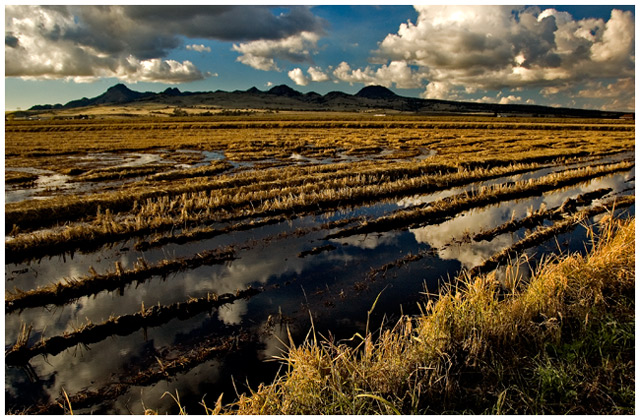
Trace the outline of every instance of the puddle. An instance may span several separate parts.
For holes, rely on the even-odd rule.
[[[28,189],[21,185],[13,186],[5,185],[5,203],[17,202],[29,199],[41,199],[48,198],[43,193],[57,194],[62,193],[66,193],[70,190],[74,190],[74,186],[69,183],[70,176],[56,173],[52,171],[41,170],[34,168],[6,168],[7,171],[12,171],[29,173],[39,175],[37,179],[28,184]]]
[[[214,161],[223,160],[226,158],[224,152],[207,151],[203,151],[202,154],[204,155],[204,159],[205,163]]]
[[[126,177],[122,179],[91,182],[93,181],[76,182],[73,176],[59,174],[53,171],[34,168],[6,168],[6,171],[22,172],[39,175],[39,178],[32,183],[13,186],[5,185],[5,203],[11,203],[33,199],[45,199],[53,195],[78,194],[89,193],[121,188],[125,184],[131,183],[142,180],[146,175]],[[171,151],[159,149],[158,153],[92,153],[81,156],[69,156],[71,164],[92,169],[131,168],[138,168],[150,165],[169,165],[177,169],[185,169],[198,166],[204,166],[216,161],[225,159],[224,153],[212,151],[178,150],[177,153],[187,154],[192,153],[198,157],[195,164],[185,164],[166,157]],[[234,167],[244,167],[244,164],[232,163]]]
[[[123,182],[132,182],[143,178],[141,177],[124,180],[89,182],[78,183],[73,181],[72,177],[60,174],[54,174],[52,175],[42,175],[27,188],[20,186],[14,189],[6,186],[5,193],[5,203],[10,203],[19,202],[25,200],[40,200],[49,198],[53,196],[64,195],[81,194],[118,189],[123,185]]]
[[[132,157],[124,162],[119,166],[124,167],[137,167],[153,163],[161,163],[166,162],[160,156],[153,154],[140,154],[136,157]]]
[[[320,159],[308,157],[302,155],[297,153],[293,153],[288,159],[294,163],[301,165],[301,164],[310,165],[326,164],[333,163],[331,159]]]

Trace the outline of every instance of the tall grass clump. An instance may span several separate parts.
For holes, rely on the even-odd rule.
[[[393,327],[356,339],[356,344],[312,336],[301,345],[290,344],[284,357],[283,373],[270,385],[263,385],[225,408],[226,412],[240,414],[444,414],[458,413],[493,414],[633,414],[635,410],[634,352],[635,220],[615,220],[607,215],[601,222],[599,233],[593,236],[594,247],[587,255],[574,254],[547,260],[538,267],[530,280],[524,281],[516,268],[510,268],[500,281],[495,273],[473,278],[464,275],[459,283],[444,288],[422,308],[422,315],[412,318],[405,316]]]

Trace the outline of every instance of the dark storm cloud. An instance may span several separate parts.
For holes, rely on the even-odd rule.
[[[530,12],[519,14],[519,24],[513,32],[512,39],[514,50],[522,54],[526,59],[521,65],[526,68],[531,68],[532,66],[553,67],[559,67],[562,63],[561,57],[554,52],[558,49],[555,43],[555,33],[558,29],[555,17],[548,16],[538,21],[537,16]]]
[[[248,41],[260,39],[280,39],[303,32],[322,32],[326,25],[325,21],[313,15],[307,7],[297,6],[291,7],[287,13],[274,15],[270,8],[266,6],[123,6],[123,12],[131,19],[138,22],[168,29],[172,33],[179,33],[188,37],[217,39],[228,41]]]
[[[160,26],[161,30],[156,30],[154,26],[132,20],[127,17],[118,6],[92,6],[88,7],[69,7],[72,16],[76,16],[76,25],[68,26],[60,38],[74,45],[91,47],[97,51],[108,55],[125,54],[131,54],[141,59],[146,59],[166,56],[169,50],[178,47],[181,43],[180,39],[174,34],[166,32],[166,28]],[[54,40],[52,32],[47,31],[41,31],[42,36]]]
[[[323,32],[324,21],[316,17],[305,7],[293,7],[286,13],[275,16],[267,6],[71,6],[65,9],[51,8],[62,14],[77,15],[78,25],[61,33],[58,27],[42,34],[52,40],[63,39],[93,47],[102,52],[109,54],[114,54],[126,51],[141,59],[145,59],[165,56],[169,50],[176,48],[182,43],[179,37],[214,39],[228,41],[249,41],[261,39],[276,40],[303,32]]]

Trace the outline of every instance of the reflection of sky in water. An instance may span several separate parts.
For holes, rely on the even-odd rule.
[[[628,180],[634,175],[632,171],[594,180],[581,186],[568,188],[560,191],[553,191],[542,196],[506,202],[479,209],[475,209],[465,212],[453,219],[438,225],[421,227],[409,230],[415,235],[416,241],[427,244],[438,249],[438,255],[443,259],[454,259],[460,261],[465,268],[471,268],[478,265],[498,251],[508,246],[522,238],[511,234],[501,235],[489,242],[485,241],[448,245],[456,238],[461,238],[467,234],[472,235],[481,231],[492,228],[513,219],[519,219],[525,217],[530,210],[538,210],[543,204],[548,209],[559,206],[568,198],[581,194],[603,188],[611,188],[615,191],[619,191],[629,187]]]
[[[207,292],[224,293],[246,288],[249,285],[267,284],[270,278],[301,275],[314,258],[297,258],[297,254],[314,246],[310,241],[319,239],[324,232],[317,232],[301,237],[293,237],[275,242],[275,246],[259,242],[249,250],[239,251],[237,260],[221,265],[205,266],[186,272],[170,273],[165,280],[155,277],[139,285],[133,284],[126,287],[122,296],[117,292],[102,292],[95,296],[82,298],[64,307],[45,309],[40,308],[26,309],[20,316],[12,315],[6,318],[5,338],[10,342],[15,338],[22,322],[33,323],[35,333],[46,329],[46,336],[62,333],[71,322],[83,323],[86,318],[98,323],[112,315],[120,315],[139,311],[142,301],[148,307],[159,303],[165,305],[185,300],[190,296],[204,296]],[[524,217],[531,208],[538,209],[543,203],[549,208],[559,206],[565,199],[585,192],[607,187],[618,190],[626,186],[625,181],[631,174],[618,174],[580,186],[529,199],[514,201],[470,211],[444,223],[410,230],[416,241],[437,249],[440,259],[457,259],[465,268],[471,268],[517,239],[509,235],[502,235],[491,242],[446,245],[454,239],[499,225],[511,219]],[[120,254],[117,250],[112,250],[113,258],[104,257],[104,263],[98,264],[91,260],[95,255],[77,255],[63,263],[52,257],[30,267],[29,271],[6,285],[9,290],[14,286],[26,289],[67,278],[77,278],[86,274],[88,265],[93,265],[99,272],[113,269],[113,259],[119,260],[126,269],[132,267],[139,253],[132,252]],[[210,249],[230,243],[261,239],[283,231],[313,224],[312,217],[299,220],[219,237],[204,242],[156,250],[157,257],[168,256],[192,255],[203,249]],[[335,244],[369,251],[379,249],[382,245],[397,246],[397,233],[360,235],[331,241]],[[239,302],[219,312],[219,317],[232,324],[238,324],[246,311],[245,302]],[[371,266],[378,266],[375,255],[365,257],[372,260]],[[13,265],[9,273],[22,267]]]
[[[48,198],[43,193],[54,190],[58,194],[74,194],[102,190],[109,186],[121,185],[123,181],[109,182],[71,182],[73,177],[46,170],[42,170],[31,168],[5,168],[9,170],[39,174],[39,178],[27,188],[23,186],[10,187],[5,190],[5,202],[9,203],[32,199],[41,199]],[[138,167],[154,163],[166,163],[159,154],[143,153],[113,154],[109,153],[91,153],[81,157],[73,156],[69,158],[83,166],[107,165],[111,164],[115,167]],[[137,177],[128,179],[127,182],[141,178]]]
[[[133,284],[126,287],[122,295],[117,292],[103,292],[59,308],[35,308],[5,316],[5,340],[8,345],[14,342],[22,323],[34,325],[33,341],[41,335],[50,337],[72,329],[89,320],[98,323],[113,315],[132,313],[159,303],[165,305],[204,295],[208,292],[224,293],[259,285],[267,286],[267,290],[248,301],[238,301],[219,310],[148,329],[146,342],[142,330],[125,337],[114,336],[95,344],[69,349],[55,356],[33,358],[31,363],[42,382],[29,383],[23,370],[6,368],[6,395],[11,403],[19,392],[23,397],[49,395],[57,397],[62,386],[70,394],[86,388],[97,389],[124,373],[141,357],[175,345],[187,337],[197,337],[203,333],[223,336],[238,328],[254,331],[262,329],[268,316],[281,313],[293,320],[292,333],[299,344],[307,333],[311,315],[319,332],[329,330],[337,336],[349,337],[355,332],[363,332],[367,312],[380,292],[380,299],[372,316],[372,324],[377,329],[384,313],[415,314],[425,285],[434,292],[441,279],[453,278],[461,267],[472,267],[522,237],[523,231],[499,236],[490,242],[451,244],[452,239],[498,225],[515,217],[523,217],[530,208],[537,209],[544,203],[547,208],[558,206],[568,197],[606,187],[619,191],[633,186],[634,170],[545,195],[469,211],[441,224],[381,234],[358,235],[329,242],[321,240],[327,232],[323,231],[267,241],[262,240],[285,231],[314,226],[325,221],[365,214],[378,216],[396,208],[436,199],[454,193],[449,191],[394,203],[344,210],[320,217],[304,217],[288,222],[221,236],[197,243],[170,246],[141,253],[132,250],[133,240],[108,250],[62,258],[57,256],[36,262],[6,266],[6,277],[16,277],[6,283],[9,289],[14,285],[24,289],[86,274],[90,265],[100,272],[113,269],[114,261],[120,261],[125,268],[131,268],[138,257],[143,255],[152,262],[164,257],[189,256],[202,250],[230,244],[250,244],[249,249],[238,249],[238,259],[222,265],[204,266],[190,271],[171,274],[165,279],[154,277],[139,285]],[[197,404],[208,391],[202,384],[229,381],[230,369],[240,369],[246,375],[254,375],[248,369],[261,370],[259,360],[277,354],[282,345],[274,335],[266,335],[246,355],[246,362],[214,359],[174,378],[171,382],[161,381],[151,387],[133,387],[114,404],[114,411],[142,413],[142,403],[161,411],[176,409],[169,397],[159,399],[164,392],[179,390],[182,399],[193,397],[196,405],[189,413],[199,414]],[[433,248],[435,253],[367,281],[369,271],[411,253],[415,254]],[[336,250],[298,259],[299,252],[330,243],[335,244]],[[558,241],[580,242],[569,233]],[[240,374],[235,381],[243,383],[245,378]],[[365,288],[354,288],[356,283],[366,284]],[[284,330],[279,330],[278,337],[285,339]],[[28,268],[26,274],[12,272]]]
[[[38,174],[39,178],[27,187],[23,185],[6,185],[5,202],[10,203],[33,199],[44,199],[48,197],[45,193],[49,191],[55,190],[56,195],[65,194],[75,194],[102,191],[108,188],[118,187],[125,183],[130,183],[142,179],[144,176],[126,178],[122,180],[91,182],[73,182],[73,177],[56,173],[52,171],[33,168],[6,168],[7,171],[13,171]],[[112,168],[123,167],[127,168],[140,167],[151,164],[175,163],[174,161],[165,159],[161,154],[172,153],[161,149],[158,153],[91,153],[81,156],[70,156],[71,164],[89,167]],[[212,161],[224,159],[224,154],[218,152],[192,151],[203,155],[203,161],[195,166],[207,165]],[[176,164],[176,167],[186,167],[182,164]],[[177,152],[188,153],[185,149]]]
[[[57,174],[52,171],[47,171],[47,173],[43,173],[26,189],[21,186],[11,187],[12,186],[6,187],[5,194],[5,202],[8,203],[18,202],[23,200],[35,198],[46,198],[45,196],[40,197],[39,195],[46,191],[55,190],[74,190],[74,185],[68,182],[70,178],[68,175]],[[12,169],[8,168],[7,170],[20,170],[20,168],[16,168]]]

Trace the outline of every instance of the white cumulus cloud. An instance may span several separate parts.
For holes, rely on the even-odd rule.
[[[298,63],[311,61],[312,50],[317,49],[317,43],[320,37],[317,33],[307,31],[281,39],[274,40],[263,39],[239,44],[234,44],[232,49],[241,54],[236,60],[240,62],[256,69],[266,71],[273,70],[280,71],[275,59],[285,60]]]
[[[499,103],[500,104],[523,103],[521,96],[508,95],[510,96],[505,96],[500,98]]]
[[[122,63],[115,70],[113,75],[121,80],[132,82],[154,82],[171,83],[189,81],[193,80],[195,75],[201,75],[194,80],[203,78],[198,69],[189,61],[180,62],[173,60],[163,60],[159,59],[139,60],[131,55],[126,61]]]
[[[501,6],[415,6],[419,14],[416,23],[409,22],[401,24],[397,33],[387,35],[375,53],[377,62],[402,62],[416,66],[424,79],[429,81],[423,96],[429,98],[452,99],[460,89],[485,90],[538,86],[549,94],[558,86],[605,78],[627,78],[634,76],[634,23],[632,13],[613,10],[608,21],[601,19],[574,20],[569,13],[548,9]]]
[[[311,82],[325,82],[331,80],[328,74],[327,74],[318,67],[308,67],[307,72],[308,76],[304,74],[301,68],[296,68],[288,72],[288,77],[292,80],[298,85],[303,86],[307,86]]]
[[[310,81],[310,79],[304,75],[303,71],[299,68],[296,68],[288,72],[288,75],[290,79],[294,81],[297,85],[304,86],[308,85]]]
[[[309,67],[307,71],[311,78],[311,81],[316,82],[322,82],[329,81],[330,77],[324,72],[319,68],[315,67]]]
[[[368,67],[363,70],[359,69],[353,70],[348,63],[343,61],[335,68],[333,72],[333,76],[340,81],[347,82],[351,84],[356,83],[362,83],[368,85],[374,83],[373,71]]]
[[[347,62],[342,62],[333,70],[333,75],[337,80],[350,83],[361,83],[367,85],[379,85],[389,87],[395,84],[397,88],[406,89],[421,87],[424,75],[414,71],[411,68],[406,62],[400,61],[393,61],[387,65],[383,65],[375,69],[369,66],[363,69],[352,69]]]
[[[189,44],[191,45],[187,45],[186,48],[187,50],[191,50],[199,52],[211,52],[211,48],[202,44]]]
[[[427,86],[425,91],[422,95],[423,98],[428,99],[458,99],[458,94],[454,92],[452,84],[446,81],[431,81]]]

